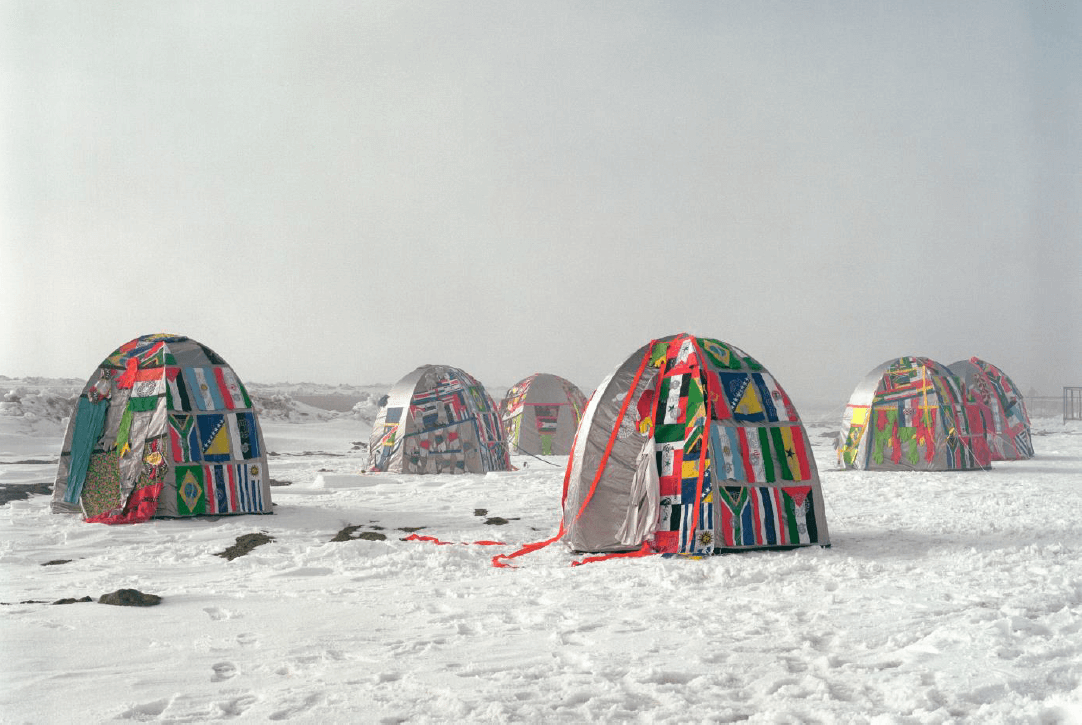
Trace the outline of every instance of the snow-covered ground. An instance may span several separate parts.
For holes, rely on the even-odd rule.
[[[564,459],[515,458],[519,471],[473,476],[360,475],[370,424],[365,415],[268,415],[263,428],[272,461],[275,515],[162,521],[113,528],[49,513],[47,495],[35,495],[0,506],[0,719],[13,723],[148,721],[176,723],[223,720],[321,722],[669,722],[1082,723],[1082,425],[1046,418],[1035,420],[1037,458],[971,473],[909,474],[838,471],[829,439],[810,429],[823,484],[833,548],[718,556],[703,560],[640,558],[569,567],[574,558],[558,544],[517,560],[518,569],[493,569],[491,556],[556,532]],[[63,429],[28,386],[0,418],[0,485],[51,482]],[[160,606],[145,608],[46,603],[131,587],[164,597]],[[244,534],[261,532],[274,539],[233,561],[217,556]],[[451,542],[504,541],[503,546],[401,540],[413,532]]]

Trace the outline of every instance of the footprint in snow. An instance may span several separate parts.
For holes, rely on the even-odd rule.
[[[313,693],[300,702],[287,705],[287,706],[276,711],[268,716],[268,719],[277,721],[289,719],[310,709],[318,703],[322,696],[318,693]]]
[[[239,717],[254,704],[257,702],[257,697],[250,695],[245,695],[234,698],[215,703],[224,718],[228,718]]]
[[[136,705],[118,716],[118,719],[126,719],[144,721],[158,718],[168,708],[171,703],[171,697]]]
[[[230,679],[237,675],[237,671],[235,665],[230,662],[222,662],[216,664],[212,667],[214,674],[211,679],[212,682],[218,682]]]
[[[229,619],[236,618],[242,616],[228,610],[216,607],[207,607],[202,610],[213,620],[218,621]]]

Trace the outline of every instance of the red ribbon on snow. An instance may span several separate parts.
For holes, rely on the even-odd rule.
[[[617,558],[634,558],[646,556],[656,553],[651,547],[648,542],[644,542],[641,548],[635,551],[627,552],[620,552],[587,557],[581,560],[572,562],[571,566],[575,566]]]
[[[506,545],[505,542],[484,540],[472,542],[452,542],[439,540],[438,538],[429,536],[423,536],[415,534],[411,535],[402,539],[404,541],[427,541],[439,545],[450,545],[454,544],[465,545],[480,545],[484,546],[497,545]]]
[[[573,520],[576,521],[581,517],[595,492],[617,438],[621,424],[632,399],[633,395],[650,360],[654,347],[658,341],[653,339],[648,345],[617,416],[605,450],[599,462],[598,468],[589,490]],[[516,568],[502,561],[516,558],[548,546],[563,537],[567,530],[565,524],[566,514],[562,512],[559,529],[553,537],[544,541],[527,544],[510,554],[500,554],[492,558],[492,566],[499,568]],[[566,503],[572,460],[569,458],[565,475],[561,506]],[[619,554],[599,557],[589,557],[580,563],[619,556]],[[646,555],[636,552],[631,552],[640,556]],[[644,543],[643,547],[648,549],[648,544]]]

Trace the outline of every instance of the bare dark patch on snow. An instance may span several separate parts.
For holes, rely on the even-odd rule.
[[[354,536],[354,532],[365,527],[361,525],[351,525],[343,528],[330,540],[333,542],[341,542],[355,540],[366,540],[381,541],[387,539],[386,535],[374,530],[364,531]],[[382,527],[370,524],[369,529],[382,529]]]
[[[274,541],[273,537],[271,537],[264,533],[260,532],[259,533],[245,534],[236,538],[236,543],[225,550],[214,555],[231,560],[248,554],[255,548],[261,545]]]
[[[162,597],[157,595],[144,593],[135,589],[120,589],[113,592],[104,594],[98,599],[98,603],[120,606],[144,607],[157,605],[161,603]]]
[[[48,482],[25,484],[0,484],[0,507],[12,501],[28,499],[31,494],[48,495],[52,493],[52,484]]]

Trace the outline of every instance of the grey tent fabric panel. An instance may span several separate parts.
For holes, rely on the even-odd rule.
[[[382,405],[373,424],[369,447],[369,468],[381,470],[399,470],[401,466],[403,437],[408,430],[407,423],[409,417],[409,403],[427,366],[420,366],[397,382],[388,393],[386,402]],[[393,435],[393,445],[388,439]],[[388,419],[390,412],[394,414]]]
[[[888,361],[878,366],[868,373],[858,384],[852,393],[843,416],[843,421],[839,441],[840,446],[845,444],[846,438],[850,432],[855,412],[865,407],[870,407],[873,398],[878,389],[883,376],[894,362]],[[864,425],[854,458],[854,465],[858,468],[866,467],[870,449],[868,444],[871,437],[867,425]]]
[[[213,365],[211,358],[204,349],[203,345],[191,339],[187,339],[169,343],[169,351],[173,356],[178,367],[203,367]]]
[[[647,438],[638,456],[636,473],[632,481],[627,510],[624,520],[617,532],[617,538],[622,545],[636,546],[655,531],[660,513],[660,486],[655,458],[655,442],[652,436]]]
[[[590,431],[589,435],[580,434],[573,453],[564,518],[567,533],[565,539],[572,550],[596,552],[624,551],[638,547],[620,542],[619,532],[631,503],[631,485],[638,469],[639,455],[647,439],[633,424],[636,400],[647,390],[653,387],[657,372],[655,368],[646,367],[635,390],[630,389],[642,359],[650,351],[648,344],[635,353],[597,388],[580,425],[580,431]],[[597,473],[621,408],[629,394],[632,399],[600,478]],[[577,513],[589,496],[589,500],[580,517]],[[598,483],[590,495],[595,477]]]
[[[114,388],[110,398],[110,407],[99,446],[107,451],[115,447],[122,419],[127,407],[131,389],[120,389]]]
[[[181,515],[178,504],[178,496],[176,476],[176,467],[169,464],[163,484],[162,491],[158,499],[158,507],[155,515],[159,517],[177,517]]]
[[[64,500],[67,489],[67,479],[69,474],[70,454],[66,453],[61,455],[58,464],[58,468],[53,491],[53,497],[51,501],[51,509],[52,513],[65,513],[74,514],[80,512],[80,507],[76,504],[68,503]]]

